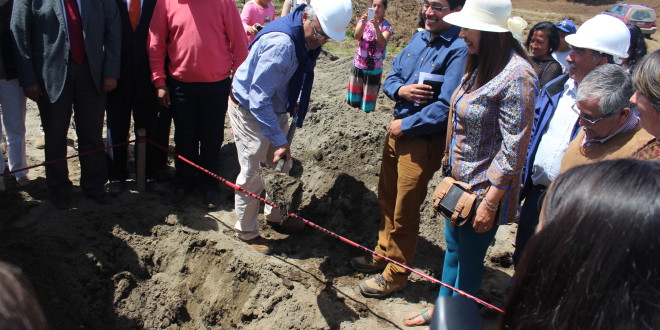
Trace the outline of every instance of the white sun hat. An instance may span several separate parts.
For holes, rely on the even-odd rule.
[[[607,15],[598,15],[584,22],[579,28],[576,33],[566,36],[566,42],[574,47],[589,49],[612,55],[617,64],[621,63],[620,58],[624,58],[628,57],[628,50],[630,42],[630,33],[624,23],[620,20],[614,17]]]
[[[510,32],[520,42],[522,42],[522,32],[527,26],[527,22],[520,17],[511,17],[512,5],[510,0],[467,0],[461,11],[447,15],[442,19],[447,23],[469,29],[492,32]]]

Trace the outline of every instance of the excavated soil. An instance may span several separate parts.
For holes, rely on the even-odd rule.
[[[211,328],[276,329],[352,329],[403,328],[402,319],[409,313],[431,305],[438,294],[439,286],[413,275],[408,288],[385,299],[363,298],[356,288],[363,275],[352,270],[347,261],[363,252],[311,227],[300,233],[288,235],[267,226],[262,218],[262,235],[274,241],[274,253],[269,256],[261,255],[240,242],[234,235],[233,190],[222,183],[220,208],[211,212],[205,209],[200,194],[196,193],[177,206],[166,204],[173,182],[164,180],[147,192],[138,192],[133,181],[125,193],[112,199],[112,204],[99,206],[85,199],[78,187],[73,190],[74,210],[58,211],[49,203],[43,167],[31,170],[32,184],[21,191],[7,178],[8,190],[0,195],[0,259],[21,266],[32,284],[52,329],[207,329]],[[392,103],[381,94],[376,112],[366,114],[343,103],[351,56],[327,54],[319,59],[311,109],[304,127],[298,130],[292,149],[295,164],[290,174],[303,185],[298,215],[370,249],[376,242],[380,212],[376,198],[381,149]],[[515,225],[501,227],[487,257],[484,283],[478,296],[491,303],[503,299],[503,290],[512,273],[511,258]],[[414,268],[440,279],[445,246],[442,221],[432,216],[429,197],[422,207],[420,236]],[[570,17],[580,22],[609,6],[588,6],[560,1],[514,1],[514,8],[532,24],[540,20]],[[390,1],[388,17],[395,27],[394,47],[405,44],[416,23],[417,1]],[[235,148],[227,120],[220,175],[233,182],[239,172]],[[28,103],[28,161],[31,165],[43,162],[43,152],[32,146],[40,134],[36,105]],[[69,166],[72,179],[77,186],[80,171],[77,159],[70,159]],[[482,315],[487,328],[494,327],[493,314],[483,308]],[[69,154],[75,154],[75,136],[72,132]],[[429,194],[440,179],[437,174],[430,184]],[[366,1],[359,1],[356,13],[364,8]],[[650,49],[657,49],[656,40],[650,40]],[[385,63],[388,71],[392,59],[391,55]]]

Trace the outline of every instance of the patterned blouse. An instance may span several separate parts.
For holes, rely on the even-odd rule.
[[[364,27],[362,38],[359,42],[354,59],[354,64],[358,69],[367,70],[373,70],[381,68],[386,51],[386,47],[383,47],[378,44],[376,32],[371,22],[367,22]],[[379,25],[381,32],[388,32],[392,35],[392,26],[386,19]]]
[[[660,139],[655,138],[642,147],[633,154],[632,157],[633,158],[644,160],[660,161]]]
[[[507,191],[500,202],[499,223],[503,224],[516,221],[518,217],[519,197],[522,172],[525,162],[533,124],[535,95],[537,89],[535,72],[531,64],[515,53],[502,72],[478,89],[467,92],[460,86],[454,93],[452,100],[455,108],[451,155],[452,177],[458,180],[469,183],[474,191],[482,197],[486,194],[488,187],[492,185]]]

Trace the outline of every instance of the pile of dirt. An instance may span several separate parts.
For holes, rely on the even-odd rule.
[[[57,329],[87,328],[130,329],[146,328],[185,329],[242,327],[247,328],[355,328],[396,327],[407,313],[418,308],[414,303],[431,304],[439,287],[416,277],[409,288],[386,299],[365,299],[355,288],[364,275],[356,273],[347,263],[350,258],[363,252],[311,228],[290,236],[264,225],[261,234],[274,241],[274,255],[263,256],[244,245],[234,235],[233,191],[223,185],[220,211],[208,212],[196,194],[178,206],[165,204],[171,188],[166,182],[150,192],[138,193],[131,184],[130,191],[112,199],[112,204],[100,206],[83,198],[80,189],[74,188],[74,210],[55,211],[49,201],[42,167],[30,173],[37,180],[24,190],[9,189],[0,200],[3,213],[0,225],[0,259],[21,266],[33,284],[50,325]],[[380,211],[376,199],[381,146],[389,116],[386,110],[368,114],[344,104],[344,84],[331,83],[345,80],[351,59],[322,56],[317,67],[317,88],[305,126],[299,130],[293,147],[294,167],[290,173],[304,184],[299,215],[369,248],[375,245]],[[437,278],[440,274],[443,252],[442,223],[430,217],[429,205],[425,204],[418,258],[415,266]],[[221,175],[233,181],[239,170],[228,122],[225,129]],[[38,137],[38,121],[34,104],[29,102],[28,121],[30,143]],[[70,161],[71,177],[76,185],[80,170],[76,159]],[[31,164],[41,163],[42,152],[29,147]],[[501,282],[506,271],[489,269],[488,274]],[[494,285],[487,285],[483,298],[497,299],[488,292]],[[382,109],[389,101],[381,99]]]
[[[85,199],[78,188],[73,189],[74,210],[56,211],[49,202],[43,167],[30,171],[35,182],[21,191],[8,181],[8,191],[0,194],[0,259],[21,266],[32,284],[52,328],[138,329],[267,328],[321,329],[398,328],[405,315],[433,304],[439,290],[438,286],[414,276],[408,288],[385,299],[367,299],[358,294],[357,284],[365,275],[355,272],[348,264],[349,259],[364,252],[312,228],[291,236],[269,227],[262,220],[262,235],[274,241],[274,253],[270,256],[261,255],[240,242],[234,235],[233,190],[222,184],[220,209],[212,212],[206,210],[200,195],[195,194],[176,206],[166,204],[173,183],[162,182],[151,191],[138,193],[133,182],[129,191],[113,199],[111,204],[99,206]],[[377,111],[368,114],[350,107],[344,101],[347,77],[351,64],[351,56],[336,57],[331,54],[319,58],[311,108],[303,128],[298,130],[292,149],[295,163],[290,175],[304,183],[298,215],[371,249],[376,242],[380,212],[376,197],[382,144],[393,103],[381,94]],[[502,226],[487,256],[484,284],[478,296],[490,302],[500,302],[504,286],[512,274],[511,259],[515,226]],[[445,247],[442,220],[432,217],[429,197],[422,207],[421,231],[414,267],[436,278],[440,278]],[[414,30],[418,1],[392,1],[388,15],[402,37],[393,42],[406,43],[405,33]],[[233,182],[238,173],[235,145],[226,121],[220,175]],[[43,161],[43,152],[32,147],[39,135],[39,122],[35,104],[30,102],[28,112],[28,163],[37,165]],[[563,1],[530,1],[525,10],[549,17],[566,17],[567,11],[552,15],[542,10],[556,6],[576,7]],[[80,169],[76,158],[68,161],[72,179],[77,186]],[[75,154],[75,137],[72,132],[69,154]],[[430,189],[440,180],[438,175],[429,184]],[[386,73],[391,65],[391,56],[385,64]],[[484,317],[491,328],[494,320]],[[514,0],[514,8],[524,2]],[[364,0],[355,6],[367,6]]]

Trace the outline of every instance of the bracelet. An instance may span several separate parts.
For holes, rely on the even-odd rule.
[[[484,198],[482,201],[484,206],[489,210],[495,212],[498,210],[498,205],[494,203],[493,203],[488,200]]]

